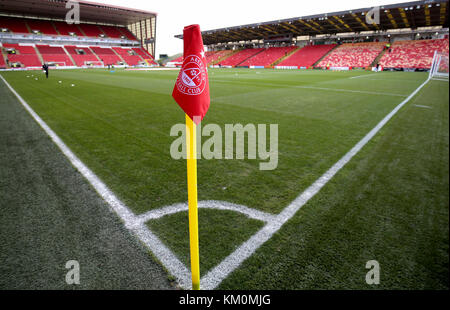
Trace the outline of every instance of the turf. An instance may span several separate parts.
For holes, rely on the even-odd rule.
[[[449,285],[449,230],[449,169],[448,162],[449,150],[448,85],[444,82],[431,82],[391,123],[300,212],[293,218],[266,244],[262,247],[231,276],[222,283],[220,289],[235,289],[241,287],[248,289],[436,289],[448,290]],[[370,260],[378,260],[381,271],[381,285],[372,287],[365,284],[366,264]]]
[[[229,278],[222,283],[221,288],[283,288],[290,289],[317,288],[368,288],[364,281],[366,261],[379,258],[385,280],[380,288],[448,288],[448,281],[441,276],[448,274],[448,121],[448,83],[433,82],[390,123],[339,175],[271,240]],[[215,123],[222,127],[226,124],[279,124],[279,167],[273,171],[259,171],[259,160],[199,160],[199,200],[227,200],[276,215],[339,159],[387,114],[419,86],[428,77],[422,73],[387,72],[356,79],[350,77],[373,73],[350,72],[252,70],[210,70],[212,106],[203,124]],[[169,153],[174,138],[169,135],[172,125],[184,122],[184,115],[170,96],[177,72],[135,72],[94,70],[52,71],[49,81],[42,79],[41,73],[19,72],[2,74],[30,105],[80,158],[137,214],[187,200],[185,162],[172,160]],[[211,233],[204,232],[200,241],[204,250],[201,271],[208,270],[257,229],[259,223],[235,215],[223,216],[220,211],[216,216],[205,212],[200,221]],[[148,224],[183,261],[188,264],[185,214],[176,214]],[[431,109],[413,108],[413,104],[432,105]],[[233,227],[228,234],[217,233],[225,227]]]

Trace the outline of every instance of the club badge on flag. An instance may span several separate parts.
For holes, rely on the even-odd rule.
[[[183,34],[184,44],[184,61],[174,88],[172,96],[185,113],[198,125],[207,113],[210,105],[210,97],[207,64],[205,55],[203,42],[199,25],[192,25],[184,28]]]

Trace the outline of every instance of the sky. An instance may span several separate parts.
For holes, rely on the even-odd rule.
[[[304,1],[300,0],[194,0],[189,1],[183,0],[161,0],[157,1],[139,0],[95,0],[94,2],[134,8],[158,13],[157,22],[156,47],[156,59],[161,54],[168,54],[169,56],[183,52],[183,43],[181,39],[174,38],[174,36],[182,33],[185,26],[193,24],[199,24],[202,31],[254,23],[311,15],[378,6],[397,3],[411,2],[411,0],[344,0],[339,1],[333,0]]]

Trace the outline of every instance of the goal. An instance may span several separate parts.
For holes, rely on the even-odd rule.
[[[430,72],[430,78],[433,79],[440,80],[449,81],[449,56],[448,54],[436,51],[434,55],[432,64]]]

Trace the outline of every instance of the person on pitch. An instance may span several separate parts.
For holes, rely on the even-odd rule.
[[[49,73],[49,68],[48,64],[44,63],[44,65],[42,67],[45,72],[46,76],[47,80],[48,79]]]

